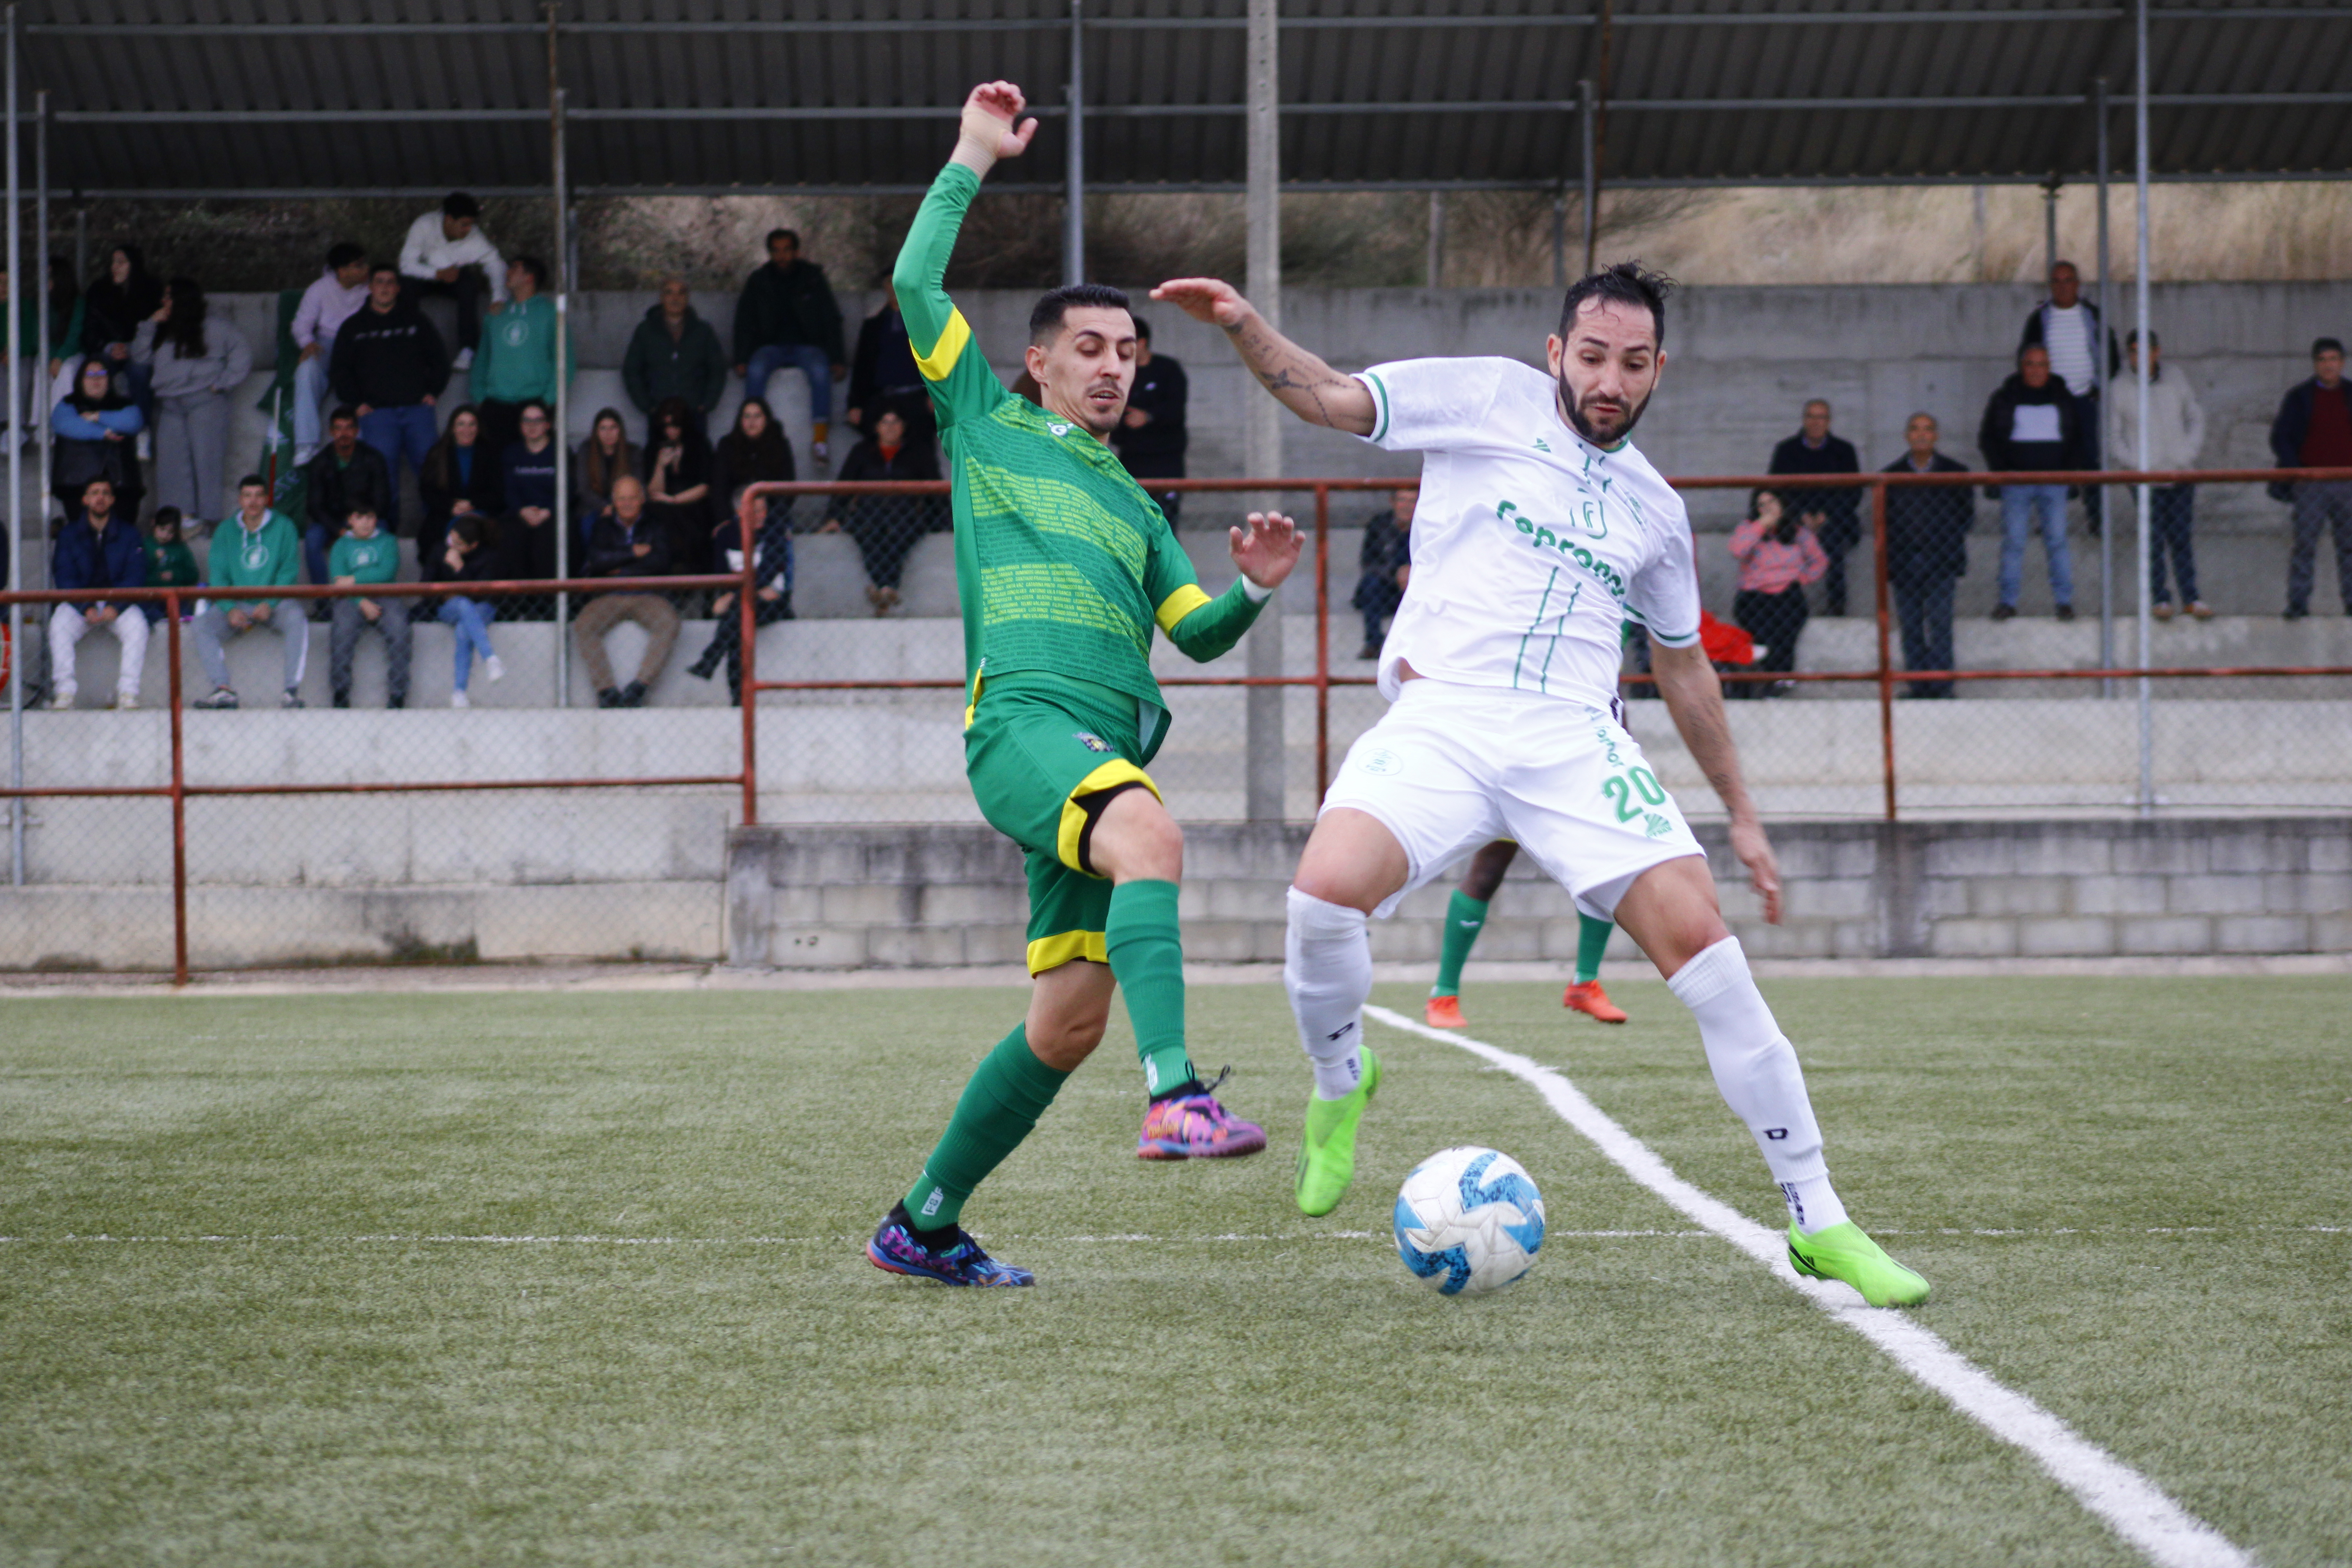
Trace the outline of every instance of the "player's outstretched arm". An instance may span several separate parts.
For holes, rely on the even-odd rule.
[[[1241,574],[1226,592],[1212,600],[1200,590],[1172,532],[1165,534],[1153,565],[1153,581],[1146,586],[1159,602],[1159,622],[1173,646],[1194,661],[1204,662],[1221,657],[1238,644],[1300,560],[1302,541],[1294,521],[1285,514],[1252,512],[1247,516],[1247,529],[1231,529],[1231,554]]]
[[[1028,147],[1039,122],[1034,118],[1021,119],[1026,101],[1021,89],[1014,83],[1000,80],[980,84],[969,94],[961,116],[958,142],[950,162],[964,164],[984,178],[998,160],[1019,156]]]
[[[1228,333],[1244,363],[1278,401],[1308,423],[1368,437],[1375,428],[1377,410],[1371,393],[1354,377],[1334,371],[1325,361],[1276,331],[1236,289],[1216,279],[1196,278],[1168,280],[1152,290],[1153,300],[1175,303],[1192,318],[1219,326]]]
[[[963,107],[955,149],[918,211],[893,268],[893,284],[919,368],[945,426],[986,412],[1004,393],[981,355],[965,353],[971,333],[944,289],[944,278],[962,220],[981,181],[999,158],[1020,155],[1034,134],[1037,121],[1019,118],[1026,101],[1017,85],[996,80],[973,88]]]
[[[1780,881],[1775,857],[1742,776],[1723,700],[1721,684],[1702,647],[1670,647],[1652,642],[1652,667],[1660,692],[1690,753],[1727,809],[1733,851],[1748,869],[1753,887],[1763,899],[1768,923],[1778,924],[1781,910]]]

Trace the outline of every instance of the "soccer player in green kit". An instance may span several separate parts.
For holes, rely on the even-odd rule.
[[[1026,1017],[979,1065],[919,1178],[883,1221],[866,1250],[877,1268],[958,1286],[1028,1286],[1033,1274],[991,1258],[958,1225],[973,1188],[1016,1147],[1105,1031],[1113,989],[1124,990],[1150,1095],[1138,1155],[1163,1159],[1240,1155],[1264,1148],[1263,1129],[1229,1115],[1198,1078],[1187,1055],[1177,892],[1183,837],[1146,771],[1169,722],[1147,659],[1155,624],[1188,657],[1205,661],[1232,649],[1299,560],[1300,540],[1289,517],[1255,513],[1231,535],[1239,580],[1214,600],[1202,592],[1164,516],[1108,447],[1132,384],[1137,335],[1124,294],[1098,285],[1074,285],[1046,294],[1033,311],[1024,366],[1040,389],[1036,405],[1009,394],[978,350],[942,283],[962,216],[995,162],[1024,152],[1036,128],[1019,87],[1000,80],[974,88],[964,107],[956,150],[920,206],[892,279],[951,467],[956,556],[967,658],[966,769],[984,816],[1024,848],[1031,902],[1027,963],[1035,983]]]

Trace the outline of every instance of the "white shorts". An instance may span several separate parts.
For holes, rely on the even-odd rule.
[[[1680,812],[1648,765],[1640,747],[1611,711],[1583,702],[1507,689],[1474,688],[1421,678],[1408,682],[1385,716],[1352,745],[1320,809],[1360,809],[1381,822],[1403,847],[1410,865],[1406,884],[1372,912],[1387,919],[1406,894],[1444,873],[1465,855],[1496,839],[1512,839],[1590,915],[1612,919],[1619,900],[1643,872],[1668,860],[1705,855]]]

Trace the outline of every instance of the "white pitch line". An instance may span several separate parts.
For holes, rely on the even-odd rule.
[[[1678,1211],[1756,1259],[1841,1324],[1875,1344],[1908,1373],[2000,1439],[2025,1451],[2086,1509],[2161,1568],[2253,1568],[2253,1558],[2184,1509],[2135,1469],[2074,1431],[2063,1420],[1979,1369],[1933,1332],[1896,1310],[1870,1309],[1849,1286],[1800,1277],[1788,1261],[1786,1239],[1684,1180],[1654,1151],[1595,1105],[1561,1073],[1526,1058],[1460,1034],[1434,1029],[1381,1006],[1366,1005],[1364,1014],[1404,1033],[1418,1035],[1482,1058],[1535,1087],[1557,1113],[1628,1174]]]

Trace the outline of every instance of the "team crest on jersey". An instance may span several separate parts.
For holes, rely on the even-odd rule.
[[[1644,831],[1647,837],[1654,839],[1662,838],[1672,834],[1674,827],[1670,819],[1655,812],[1645,813]]]
[[[1057,438],[1066,437],[1069,434],[1072,427],[1065,423],[1056,422],[1049,424],[1048,428],[1051,434]]]
[[[1388,748],[1379,747],[1366,753],[1359,763],[1364,772],[1379,775],[1389,775],[1402,772],[1404,761],[1399,753]]]
[[[1073,738],[1090,752],[1108,754],[1113,751],[1113,746],[1097,735],[1089,731],[1081,731],[1074,732]]]

